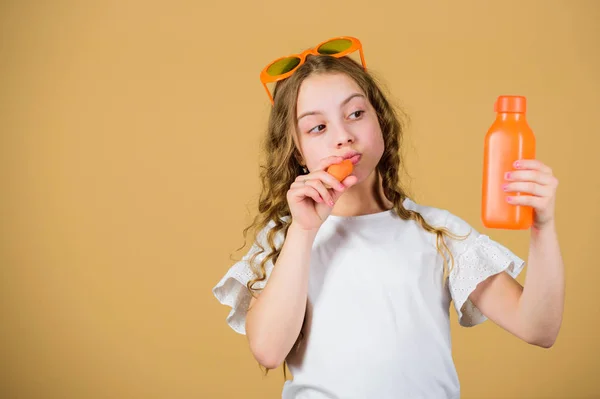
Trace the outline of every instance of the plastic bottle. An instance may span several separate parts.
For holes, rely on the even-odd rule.
[[[495,104],[496,119],[490,128],[485,138],[482,197],[482,220],[485,227],[491,228],[521,230],[530,228],[533,220],[533,209],[529,206],[513,205],[506,201],[506,196],[518,196],[527,194],[504,192],[502,186],[508,182],[505,177],[506,173],[515,170],[514,162],[520,159],[535,159],[535,137],[526,120],[526,98],[522,96],[499,96]]]

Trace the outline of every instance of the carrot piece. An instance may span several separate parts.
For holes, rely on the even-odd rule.
[[[327,173],[328,173],[335,177],[338,181],[342,181],[352,173],[353,169],[353,163],[348,159],[346,159],[341,162],[342,163],[330,165],[327,169]]]

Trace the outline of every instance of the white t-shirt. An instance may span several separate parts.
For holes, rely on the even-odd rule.
[[[436,237],[422,228],[417,222],[401,220],[393,210],[353,217],[329,216],[319,230],[312,248],[304,338],[300,346],[289,354],[287,360],[293,379],[285,382],[282,399],[303,398],[434,398],[460,398],[460,387],[452,357],[449,321],[449,305],[453,301],[461,326],[473,326],[487,319],[467,298],[476,285],[490,276],[505,271],[515,278],[524,267],[524,261],[500,244],[475,231],[465,221],[445,210],[417,204],[406,198],[404,206],[420,213],[430,225],[447,228],[458,236],[470,233],[467,239],[460,241],[448,238],[447,242],[455,260],[447,285],[443,286],[443,260],[436,250]],[[246,287],[248,280],[254,277],[246,259],[258,248],[254,246],[242,260],[234,264],[212,291],[220,303],[233,307],[226,321],[238,333],[245,334],[245,316],[251,296]],[[264,240],[266,231],[272,224],[258,235],[258,240]],[[273,264],[267,264],[267,277],[273,268]],[[282,237],[275,244],[282,245]]]

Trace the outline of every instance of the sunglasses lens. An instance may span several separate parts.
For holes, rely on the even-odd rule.
[[[297,57],[288,57],[275,62],[267,69],[267,73],[271,76],[276,76],[284,74],[294,69],[300,63],[300,59]]]
[[[317,50],[320,54],[327,55],[337,54],[346,50],[352,46],[352,41],[345,39],[336,39],[323,44]]]

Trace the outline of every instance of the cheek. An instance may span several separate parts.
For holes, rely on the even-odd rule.
[[[361,143],[358,147],[362,149],[365,156],[359,165],[359,169],[355,174],[359,179],[360,181],[367,177],[378,165],[383,154],[385,146],[381,131],[378,124],[377,124],[369,129],[362,132],[365,134],[358,138]]]
[[[380,129],[378,125],[373,128],[365,138],[366,141],[365,146],[369,148],[369,151],[374,158],[378,161],[381,157],[383,153],[384,149],[384,142],[382,134]]]
[[[331,154],[326,154],[326,147],[318,143],[318,140],[308,140],[302,143],[302,152],[304,155],[305,161],[308,166],[309,170],[314,171],[320,164],[322,159]]]

